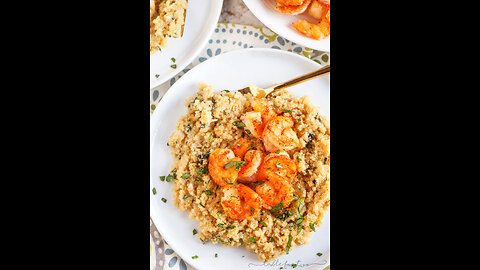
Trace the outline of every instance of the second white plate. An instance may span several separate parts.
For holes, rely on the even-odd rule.
[[[193,229],[200,229],[197,221],[189,218],[187,212],[180,211],[173,204],[172,183],[159,181],[159,176],[167,175],[173,163],[173,158],[166,143],[174,130],[179,119],[187,111],[183,104],[186,98],[198,91],[196,83],[203,82],[210,84],[218,91],[225,89],[232,90],[240,89],[251,84],[255,84],[261,87],[265,87],[291,79],[316,70],[320,67],[317,63],[305,57],[292,53],[274,49],[243,49],[222,54],[209,59],[195,67],[180,78],[168,91],[159,103],[151,119],[150,158],[150,198],[151,216],[158,230],[171,247],[189,264],[200,270],[205,269],[224,269],[228,265],[228,270],[261,269],[278,269],[281,265],[285,269],[291,269],[290,264],[302,265],[301,269],[322,269],[329,264],[330,242],[330,213],[326,214],[322,225],[318,227],[309,240],[309,244],[295,247],[288,255],[281,256],[272,262],[264,263],[258,260],[257,255],[248,251],[243,247],[233,248],[225,247],[219,244],[208,243],[204,245],[197,237],[192,235]],[[309,95],[315,105],[321,107],[321,113],[330,118],[330,101],[329,74],[289,88],[291,92],[298,96]],[[165,198],[167,202],[163,202],[160,198]],[[320,258],[316,253],[323,253]],[[216,259],[214,253],[219,254]],[[191,259],[196,255],[198,259]],[[155,188],[155,194],[151,191]]]

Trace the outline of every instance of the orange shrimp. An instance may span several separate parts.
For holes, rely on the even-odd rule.
[[[293,149],[298,146],[299,140],[295,132],[292,128],[294,125],[294,121],[291,117],[287,116],[277,116],[268,122],[265,127],[262,134],[262,140],[264,144],[265,148],[268,152],[274,152],[278,150],[289,150]]]
[[[244,183],[252,183],[256,181],[257,177],[257,172],[263,161],[264,155],[262,151],[258,150],[249,150],[245,155],[244,160],[246,163],[241,169],[238,175],[238,181]]]
[[[287,152],[282,152],[278,153],[272,153],[266,156],[263,162],[258,169],[257,180],[265,181],[264,183],[257,185],[255,189],[256,191],[264,201],[264,207],[269,210],[270,210],[281,202],[283,203],[283,207],[287,207],[293,199],[293,195],[294,189],[289,182],[295,177],[297,170],[296,164],[290,158]]]
[[[225,148],[224,149],[220,148],[215,150],[209,155],[209,159],[208,170],[210,175],[216,184],[220,186],[233,185],[237,181],[239,169],[239,165],[241,164],[241,160],[239,157],[235,157],[234,153],[231,149]],[[231,164],[235,164],[238,166],[225,166],[230,163]]]
[[[294,179],[297,172],[297,167],[295,162],[289,157],[288,153],[284,152],[277,153],[270,153],[265,157],[263,162],[258,169],[257,180],[266,180],[270,177],[276,177],[281,178],[289,182],[290,182]]]
[[[277,3],[279,3],[283,5],[292,5],[297,6],[295,5],[300,5],[302,4],[304,0],[277,0]]]
[[[262,113],[261,114],[262,122],[266,123],[273,118],[277,116],[277,115],[273,109],[265,100],[257,98],[255,98],[252,103],[252,108],[253,106],[254,111]]]
[[[326,3],[318,1],[315,1],[310,7],[308,13],[313,17],[322,20],[317,24],[310,23],[305,20],[299,20],[292,23],[294,28],[306,36],[311,38],[318,39],[324,39],[330,35],[330,5]]]
[[[231,148],[235,155],[235,156],[240,157],[243,161],[245,153],[249,150],[253,148],[253,145],[248,139],[240,138],[234,144],[232,148]]]
[[[301,13],[305,12],[305,11],[311,2],[311,0],[304,0],[301,4],[297,5],[286,5],[277,1],[277,3],[274,9],[278,11],[286,14],[295,15],[301,14]]]
[[[248,112],[241,116],[240,118],[242,121],[246,126],[245,128],[249,130],[251,134],[252,135],[256,138],[261,138],[263,132],[264,126],[263,121],[262,123],[261,113],[259,112],[251,111],[253,112]]]
[[[256,216],[260,211],[263,201],[261,197],[254,191],[248,187],[242,184],[238,184],[237,186],[232,186],[224,188],[224,195],[221,200],[221,204],[223,208],[225,213],[231,218],[235,220],[241,220]]]
[[[269,180],[262,183],[261,181],[255,188],[255,190],[262,199],[264,208],[270,210],[274,207],[281,203],[283,204],[283,207],[287,207],[291,202],[293,198],[294,189],[290,183],[282,178],[277,177],[273,175],[267,179]]]

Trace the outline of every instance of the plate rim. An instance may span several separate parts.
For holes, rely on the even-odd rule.
[[[152,84],[150,84],[150,90],[164,83],[175,76],[179,73],[192,62],[194,58],[198,56],[202,49],[204,49],[209,39],[212,35],[215,29],[218,24],[223,5],[223,0],[210,0],[210,3],[214,5],[214,12],[213,16],[209,16],[209,21],[204,25],[209,29],[207,33],[201,41],[193,51],[190,58],[186,58],[182,65],[177,65],[177,67],[171,76],[166,76],[162,79],[157,80]],[[150,55],[150,62],[152,55]],[[188,5],[187,8],[188,10]]]
[[[261,16],[258,16],[258,10],[254,8],[253,10],[249,1],[250,0],[242,0],[243,2],[256,18],[260,21],[267,27],[280,36],[298,44],[304,47],[305,47],[316,50],[325,52],[330,53],[330,46],[326,47],[328,48],[323,47],[319,47],[307,45],[301,41],[296,40],[292,39],[288,32],[285,36],[286,31],[283,31],[281,27],[279,28],[269,22],[268,23],[261,19]],[[328,38],[330,44],[330,35]]]
[[[153,187],[153,180],[151,163],[153,150],[153,139],[156,134],[155,131],[159,124],[158,118],[160,117],[155,109],[150,119],[150,147],[149,151],[150,165],[149,177],[150,187],[150,215],[158,231],[163,238],[178,255],[182,259],[190,265],[200,270],[203,270],[202,266],[197,264],[198,261],[195,261],[186,255],[181,249],[179,250],[177,245],[170,240],[174,239],[164,233],[162,226],[157,225],[161,219],[157,213],[155,204],[152,201],[156,199],[151,191]],[[214,61],[218,61],[218,58],[228,57],[228,55],[249,53],[251,51],[262,51],[270,53],[275,53],[287,55],[301,59],[306,63],[310,63],[309,59],[314,66],[319,64],[306,57],[292,52],[269,48],[248,48],[237,50],[229,51],[210,58],[200,63],[194,67],[177,80],[175,84],[170,87],[159,102],[157,107],[161,106],[165,102],[167,96],[173,95],[176,89],[171,89],[180,81],[185,78],[185,75],[191,72],[200,65]],[[324,268],[330,265],[330,255],[331,251],[330,248],[325,257],[326,263]]]

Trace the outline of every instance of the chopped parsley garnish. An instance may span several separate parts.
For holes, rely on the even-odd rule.
[[[251,134],[251,131],[249,129],[245,129],[245,131],[247,134]]]
[[[211,191],[207,189],[206,191],[205,189],[205,193],[208,195],[211,195],[212,193],[212,191]]]
[[[284,205],[282,200],[280,203],[273,208],[272,207],[271,212],[274,212],[284,208]]]
[[[193,229],[193,235],[197,234],[198,233],[196,229]]]
[[[253,144],[250,144],[248,148],[246,149],[249,150],[253,149]]]
[[[231,92],[228,90],[223,90],[220,92]]]
[[[160,176],[160,180],[163,181],[165,181],[165,176]]]
[[[315,232],[315,227],[313,223],[310,223],[309,225],[311,229],[311,230]]]
[[[293,112],[293,110],[279,110],[282,112],[286,113]]]
[[[188,179],[191,175],[187,173],[183,174],[181,177],[184,179]]]
[[[292,268],[296,268],[297,264],[291,264]]]
[[[318,253],[315,255],[319,256],[322,256],[322,253]]]
[[[302,119],[298,118],[297,117],[296,122],[300,122],[301,120]]]
[[[239,128],[243,129],[246,125],[241,121],[237,120],[238,121],[235,121],[232,123],[233,125],[238,127]]]
[[[191,259],[197,259],[199,257],[196,255],[191,257],[193,258]]]
[[[278,168],[282,168],[283,170],[283,168],[278,161],[275,163],[275,166]]]
[[[327,162],[327,159],[329,158],[325,157],[324,160],[324,164],[328,163]]]
[[[269,240],[269,242],[274,242],[274,238],[272,236]]]
[[[199,205],[200,203],[200,207],[201,205],[204,209],[205,207],[200,201]]]
[[[251,237],[249,238],[248,239],[248,243],[256,243],[257,239],[256,241],[256,237]]]
[[[241,146],[243,144],[237,143],[237,146]]]
[[[298,154],[297,156],[297,160],[298,162],[302,161],[302,160],[299,156]]]
[[[220,223],[216,225],[219,226],[217,227],[224,228],[224,224],[222,223]]]
[[[170,172],[174,173],[177,172],[177,168],[175,168]]]
[[[155,77],[157,78],[161,75],[158,74],[156,74]]]
[[[217,252],[216,254],[215,252],[215,258],[219,257],[218,256]]]
[[[244,245],[244,243],[243,239],[239,238],[241,239],[239,239],[242,245]]]
[[[293,197],[292,202],[298,200],[298,196],[295,194],[293,194]]]
[[[288,226],[293,227],[294,227],[294,223],[288,223]]]
[[[213,134],[210,134],[209,141],[210,143],[213,139]]]
[[[201,124],[201,128],[205,128],[205,124]]]
[[[291,245],[292,240],[293,236],[292,238],[291,234],[289,234],[289,238],[287,244],[286,250],[286,254],[289,254],[289,252]]]
[[[196,176],[195,175],[195,180],[198,181],[203,181],[200,177]]]
[[[166,181],[169,182],[171,182],[173,178],[174,177],[170,174],[166,177]]]
[[[175,64],[170,66],[171,68],[176,69],[177,65]]]
[[[156,193],[156,189],[154,188],[153,187],[152,191],[155,196]]]
[[[231,161],[225,164],[225,169],[228,169],[234,166],[235,166],[235,170],[241,169],[240,168],[240,166],[242,166],[247,162],[243,161]]]
[[[195,171],[196,172],[202,175],[203,174],[204,174],[209,171],[205,168],[196,168]]]
[[[184,195],[183,199],[185,199],[189,197],[191,197],[191,195]]]
[[[303,227],[302,225],[301,225],[297,227],[297,235],[299,235]]]
[[[171,59],[175,64],[176,59],[172,57]]]
[[[302,204],[304,200],[304,197],[303,197],[301,198],[300,199],[298,205],[298,212],[300,212],[303,206]]]
[[[230,245],[230,243],[225,242],[219,238],[218,237],[216,238],[217,242],[228,245]]]
[[[250,215],[252,216],[255,210],[254,208],[250,207]]]
[[[218,210],[217,215],[221,216],[223,214],[220,210],[219,212]]]
[[[228,184],[232,185],[235,183],[231,182],[231,181],[227,176],[227,180],[226,181],[224,177],[222,177],[222,180]]]
[[[260,225],[261,224],[266,227],[268,226],[264,221],[260,221]]]
[[[265,181],[262,181],[255,183],[254,186],[257,186],[265,183]]]
[[[232,225],[225,228],[228,230],[229,229],[234,229],[235,227],[235,225]]]
[[[164,198],[161,198],[161,200],[165,203],[168,201]]]

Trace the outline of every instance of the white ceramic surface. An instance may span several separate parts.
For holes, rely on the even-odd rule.
[[[160,233],[172,248],[186,261],[192,266],[200,270],[207,269],[224,269],[228,265],[228,270],[263,269],[277,269],[282,266],[286,269],[291,269],[290,264],[298,264],[297,269],[322,269],[329,264],[330,242],[330,212],[326,214],[322,225],[316,228],[316,232],[312,234],[308,244],[295,247],[288,255],[284,255],[272,262],[265,264],[258,260],[257,255],[249,252],[243,247],[233,248],[211,243],[203,244],[197,237],[192,235],[193,228],[199,230],[198,221],[189,219],[188,213],[178,210],[173,204],[172,182],[161,182],[158,176],[167,175],[173,163],[173,159],[169,148],[166,144],[180,117],[186,113],[186,108],[183,104],[186,98],[197,92],[197,82],[205,82],[214,86],[214,89],[240,89],[253,83],[261,87],[266,87],[310,72],[319,68],[318,64],[304,57],[293,53],[272,49],[244,49],[225,53],[209,59],[195,67],[179,79],[168,91],[157,106],[151,119],[150,158],[150,191],[155,187],[156,195],[150,192],[151,216]],[[321,113],[330,118],[330,99],[329,74],[289,88],[295,95],[309,95],[316,106],[321,106]],[[167,203],[162,202],[160,198],[167,198]],[[318,252],[323,253],[321,257],[316,256]],[[198,259],[192,259],[193,255],[197,255]],[[213,257],[218,252],[218,258]]]
[[[156,52],[150,56],[150,88],[157,86],[171,78],[184,69],[205,46],[217,24],[221,11],[223,0],[189,0],[188,2],[183,36],[179,38],[169,38],[167,46],[160,51]],[[170,66],[174,64],[177,65],[175,69]],[[175,58],[175,64],[170,58]]]
[[[293,27],[292,22],[296,21],[300,19],[304,19],[313,23],[316,21],[306,14],[295,15],[295,16],[286,14],[273,10],[276,4],[276,0],[243,0],[245,4],[256,17],[264,24],[273,31],[283,37],[291,41],[306,47],[317,50],[326,52],[330,52],[330,37],[322,40],[316,40],[305,36],[300,33]]]

